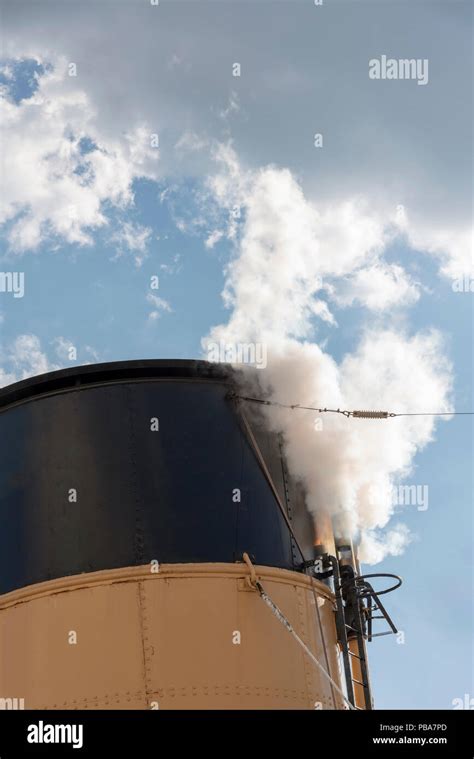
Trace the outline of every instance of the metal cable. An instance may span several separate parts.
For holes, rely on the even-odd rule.
[[[304,642],[298,635],[292,626],[275,603],[270,598],[263,588],[260,582],[256,579],[255,585],[262,599],[266,604],[275,616],[283,625],[302,648],[307,655],[318,668],[321,672],[330,682],[333,688],[336,689],[351,710],[358,710],[351,703],[342,690],[330,675]]]
[[[303,649],[310,659],[330,682],[348,705],[349,709],[358,710],[348,699],[342,690],[300,637],[298,635],[290,623],[278,607],[267,594],[260,582],[257,578],[255,568],[250,559],[248,553],[244,552],[243,559],[250,571],[250,577],[247,581],[258,591],[261,598],[270,609],[274,615],[282,624]]]
[[[241,400],[257,403],[270,406],[277,406],[282,408],[308,410],[314,411],[320,413],[337,413],[343,415],[348,418],[379,419],[408,416],[444,416],[467,415],[474,415],[474,411],[430,412],[406,412],[398,413],[383,411],[361,410],[353,410],[353,411],[337,409],[310,407],[299,404],[284,404],[276,401],[272,401],[248,396],[234,395]]]

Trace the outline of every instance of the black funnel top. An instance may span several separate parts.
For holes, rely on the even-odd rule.
[[[258,564],[294,569],[303,561],[242,421],[238,405],[230,395],[236,384],[231,367],[198,361],[133,361],[88,366],[51,373],[12,385],[0,391],[0,593],[43,581],[84,572],[161,562],[236,562],[246,550]],[[312,525],[294,485],[291,509],[288,504],[289,485],[276,438],[257,425],[254,430],[274,482],[299,541],[311,558]]]

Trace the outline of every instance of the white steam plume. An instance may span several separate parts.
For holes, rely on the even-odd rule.
[[[348,293],[351,273],[358,272],[357,281],[364,277],[366,306],[381,314],[385,302],[392,309],[398,293],[411,303],[417,288],[398,265],[393,279],[382,257],[386,244],[394,235],[392,218],[384,220],[371,216],[360,202],[349,201],[337,207],[318,211],[307,199],[289,171],[268,167],[256,172],[242,172],[232,151],[227,149],[219,156],[224,159],[224,169],[211,183],[212,192],[223,207],[240,207],[243,221],[239,238],[232,221],[229,234],[236,239],[237,254],[227,269],[224,299],[231,312],[228,323],[213,328],[202,344],[263,342],[267,350],[267,370],[257,372],[264,396],[280,403],[347,409],[368,409],[395,411],[452,411],[449,400],[452,381],[450,364],[444,356],[442,338],[435,330],[412,335],[399,327],[373,326],[367,327],[353,353],[347,354],[339,364],[315,342],[310,342],[315,314],[335,324],[327,300],[340,300],[354,301]],[[393,513],[391,493],[394,483],[410,474],[416,453],[433,439],[436,420],[428,416],[371,421],[326,414],[316,421],[316,413],[272,407],[263,407],[270,428],[283,433],[290,471],[305,484],[308,508],[316,515],[325,512],[334,517],[341,533],[359,539],[361,560],[373,564],[388,554],[400,554],[411,538],[404,524],[384,530]],[[377,297],[369,297],[370,278],[363,275],[375,268],[388,274],[386,278],[375,278]]]

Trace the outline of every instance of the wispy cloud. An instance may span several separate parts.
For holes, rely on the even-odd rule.
[[[169,313],[173,311],[169,303],[164,299],[149,292],[146,297],[147,300],[153,307],[152,311],[149,312],[148,317],[149,321],[156,321],[161,317],[163,313]]]
[[[138,268],[142,266],[149,253],[148,247],[151,239],[153,230],[149,227],[144,226],[127,221],[122,221],[110,237],[110,244],[116,246],[118,255],[121,255],[127,251],[131,252],[134,256],[135,263]]]

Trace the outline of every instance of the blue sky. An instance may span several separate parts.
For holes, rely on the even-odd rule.
[[[1,270],[25,273],[25,297],[0,292],[0,376],[4,383],[50,368],[117,359],[206,357],[201,342],[215,326],[221,338],[251,340],[256,319],[275,354],[282,340],[318,345],[338,364],[343,386],[355,376],[342,368],[345,357],[355,355],[370,372],[370,353],[358,350],[365,337],[383,331],[406,341],[407,366],[393,366],[405,344],[387,341],[386,353],[375,366],[394,374],[389,383],[393,411],[411,402],[411,411],[448,398],[458,410],[472,410],[473,292],[453,290],[454,281],[473,282],[469,179],[473,160],[466,141],[470,85],[465,27],[470,18],[469,4],[457,3],[451,12],[434,4],[354,3],[316,10],[305,4],[261,3],[251,11],[245,3],[180,3],[180,14],[163,1],[161,26],[150,36],[153,9],[132,1],[115,5],[21,3],[29,12],[5,11],[8,42],[0,77],[7,116]],[[396,508],[387,525],[402,519],[414,536],[401,555],[387,555],[374,569],[403,575],[404,587],[387,599],[387,606],[405,637],[403,645],[387,636],[369,646],[374,692],[378,708],[452,708],[452,700],[473,693],[472,421],[468,416],[437,423],[428,445],[420,429],[408,476],[393,480],[429,486],[429,509]],[[384,52],[397,57],[429,57],[431,81],[425,88],[412,81],[368,82],[367,60]],[[442,347],[429,343],[417,354],[411,338],[432,328],[442,336]],[[452,390],[434,381],[446,358],[451,362]],[[443,27],[451,30],[450,51],[458,51],[458,70],[438,34]],[[262,53],[262,30],[269,28],[269,7],[274,35]],[[324,146],[319,154],[312,144],[314,132],[324,133]],[[375,381],[368,402],[387,397]],[[232,78],[231,65],[242,62],[242,77]],[[225,285],[233,295],[228,309],[221,294]],[[415,378],[426,376],[430,389],[418,387]],[[159,150],[149,146],[153,134],[159,134]],[[68,361],[69,346],[76,348],[78,360]],[[149,289],[153,276],[159,276],[159,290]],[[77,76],[67,74],[71,61],[77,63]],[[41,34],[34,27],[43,12]],[[236,224],[231,209],[241,210]],[[213,22],[219,33],[208,36]],[[319,276],[324,286],[311,286]]]

